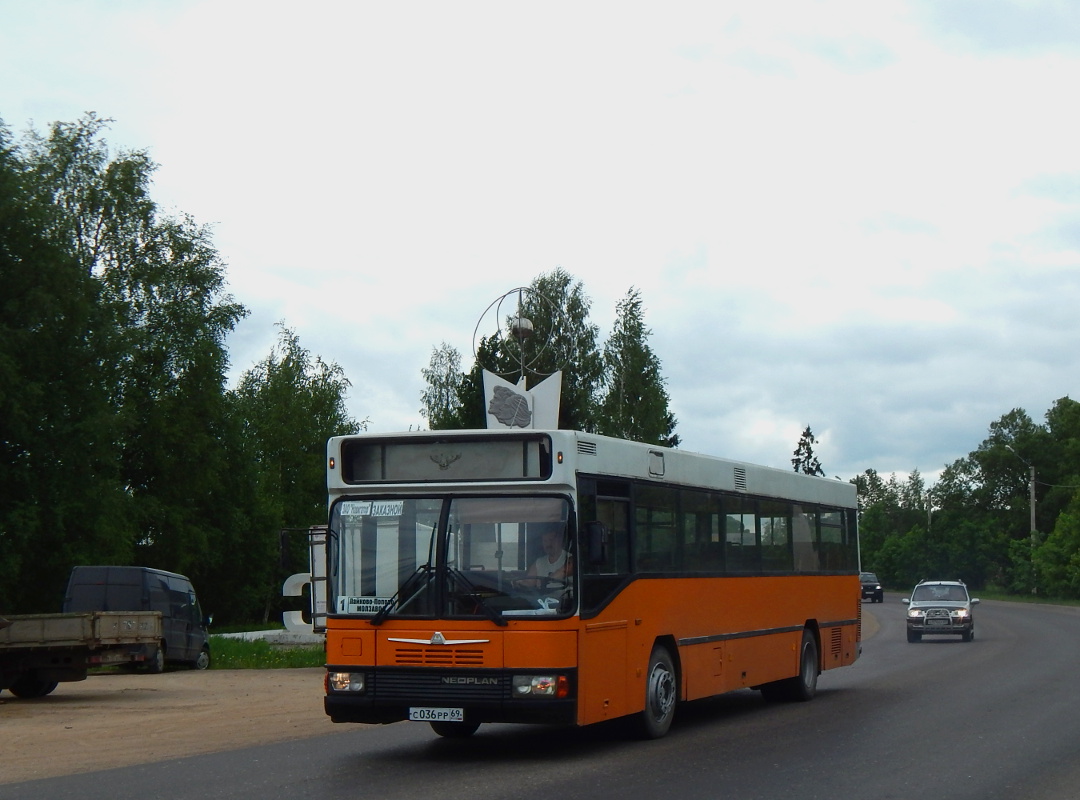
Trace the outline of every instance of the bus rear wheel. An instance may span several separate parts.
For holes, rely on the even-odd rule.
[[[791,699],[797,701],[809,701],[815,697],[817,684],[820,671],[820,662],[817,641],[812,631],[804,629],[800,651],[800,674],[791,680]]]
[[[816,694],[817,682],[820,670],[817,641],[812,631],[804,628],[799,654],[799,673],[793,677],[761,685],[760,689],[764,698],[769,701],[810,701]]]
[[[429,723],[433,731],[438,735],[445,738],[467,738],[473,735],[479,727],[479,723],[458,722],[433,721]]]
[[[638,731],[643,738],[654,739],[663,737],[668,731],[673,719],[678,695],[677,690],[677,680],[672,657],[666,648],[659,646],[652,651],[646,676],[645,707],[638,717]]]

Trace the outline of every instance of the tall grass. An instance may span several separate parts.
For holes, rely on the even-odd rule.
[[[212,669],[283,669],[313,667],[323,667],[325,663],[325,649],[323,645],[301,646],[290,646],[272,645],[263,640],[249,641],[232,637],[211,636],[210,641]]]

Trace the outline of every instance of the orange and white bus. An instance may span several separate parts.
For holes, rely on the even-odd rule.
[[[366,434],[331,438],[328,443],[329,526],[327,531],[326,712],[334,722],[386,723],[408,719],[428,722],[442,736],[469,736],[486,721],[584,725],[630,716],[644,737],[665,735],[679,703],[740,689],[758,689],[769,699],[809,700],[814,696],[820,671],[854,663],[860,652],[860,596],[855,487],[850,483],[573,431],[489,430]]]

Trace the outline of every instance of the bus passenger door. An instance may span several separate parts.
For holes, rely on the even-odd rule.
[[[627,662],[627,643],[632,610],[620,597],[620,592],[625,589],[629,578],[629,486],[617,496],[581,495],[581,519],[585,522],[598,521],[603,524],[606,538],[602,560],[590,558],[590,553],[583,553],[582,584],[582,626],[578,677],[580,698],[579,721],[586,724],[622,716],[631,712],[627,691],[630,666]],[[597,482],[601,492],[612,490],[609,481]]]

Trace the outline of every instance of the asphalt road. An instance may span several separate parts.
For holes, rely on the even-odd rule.
[[[0,787],[2,799],[76,796],[86,799],[321,798],[548,800],[671,798],[794,800],[861,798],[876,800],[1075,800],[1080,794],[1080,609],[985,602],[976,608],[976,641],[966,644],[952,637],[907,644],[899,595],[889,594],[884,604],[863,606],[880,624],[855,666],[823,674],[816,701],[804,704],[765,704],[757,692],[743,691],[682,707],[668,737],[647,743],[628,739],[618,724],[571,730],[488,724],[468,741],[443,741],[422,724],[404,723],[380,727],[342,725],[334,734],[276,745]]]

